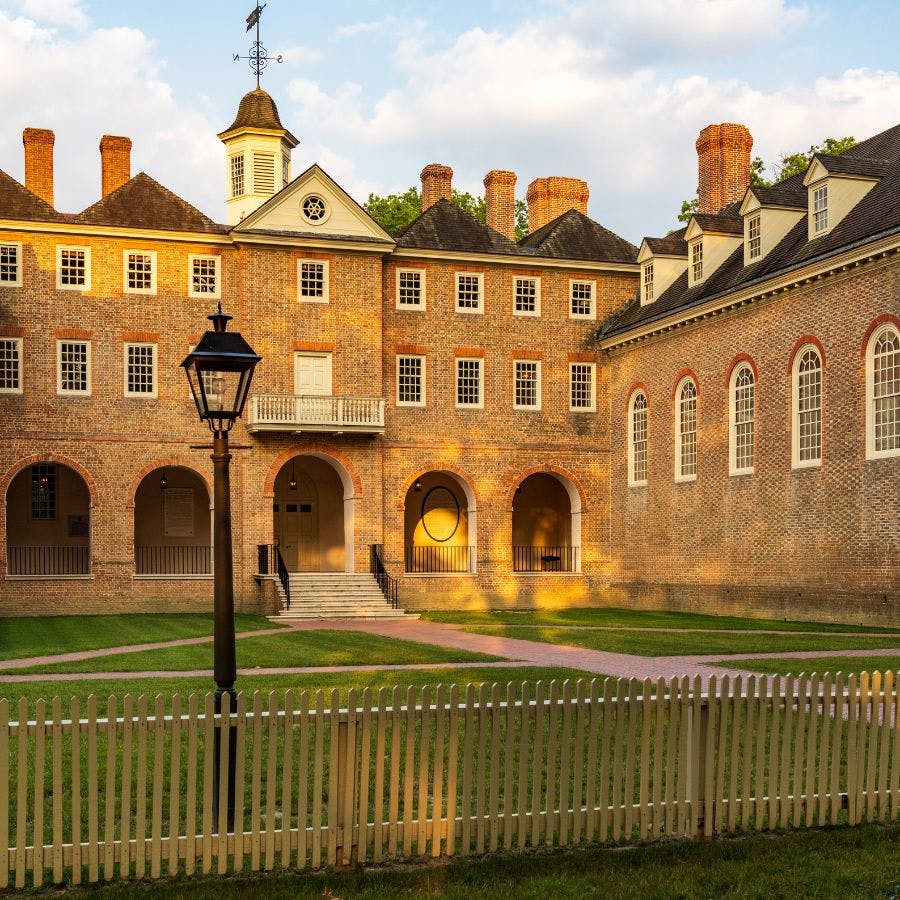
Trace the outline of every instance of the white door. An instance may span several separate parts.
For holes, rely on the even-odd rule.
[[[304,395],[330,396],[332,389],[332,359],[330,353],[320,354],[305,354],[297,353],[295,357],[295,394]]]

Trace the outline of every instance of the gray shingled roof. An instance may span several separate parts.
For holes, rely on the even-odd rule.
[[[634,264],[637,259],[637,247],[576,210],[570,210],[519,241],[519,247],[531,249],[535,254],[553,258],[587,260],[599,262]]]
[[[687,244],[684,237],[686,232],[686,226],[674,231],[664,237],[647,237],[644,239],[653,253],[657,254],[675,256],[687,256]]]
[[[829,173],[856,175],[877,178],[883,177],[890,168],[890,162],[882,159],[874,159],[841,154],[837,155],[830,155],[816,154],[814,159],[818,160]]]
[[[727,234],[736,234],[743,235],[743,220],[741,216],[737,215],[725,215],[721,214],[715,215],[695,213],[693,217],[704,232]]]
[[[0,170],[0,219],[28,221],[55,222],[67,221],[67,216],[58,212],[6,173]]]
[[[474,219],[455,204],[445,199],[441,199],[422,214],[396,238],[397,248],[426,249],[455,252],[488,253],[525,256],[529,254],[499,232]]]
[[[805,209],[808,205],[807,189],[803,185],[804,173],[800,173],[775,184],[770,187],[752,185],[750,189],[762,205],[784,206]]]

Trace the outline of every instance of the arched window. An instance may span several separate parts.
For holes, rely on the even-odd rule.
[[[793,410],[792,437],[792,458],[794,467],[820,466],[822,458],[822,361],[818,352],[813,346],[805,346],[795,354],[792,373]]]
[[[754,473],[755,413],[755,381],[753,371],[749,365],[743,364],[736,367],[732,375],[730,390],[730,475],[749,474]]]
[[[697,387],[690,378],[684,378],[676,392],[675,417],[675,478],[680,481],[696,479],[697,470]]]
[[[629,413],[628,441],[629,455],[629,476],[628,480],[630,485],[644,485],[647,481],[647,457],[648,447],[647,414],[648,405],[645,394],[639,391],[634,396],[631,403]]]
[[[872,333],[867,349],[866,382],[866,417],[867,459],[900,456],[900,334],[892,324],[886,324]]]

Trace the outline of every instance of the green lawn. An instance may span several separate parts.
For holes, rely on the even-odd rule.
[[[430,621],[476,625],[576,625],[618,628],[666,628],[677,629],[696,628],[718,630],[734,629],[827,632],[886,632],[900,633],[900,628],[877,627],[845,624],[801,622],[784,620],[756,619],[662,611],[647,611],[611,608],[566,608],[555,610],[495,610],[472,611],[436,610],[422,612],[421,617]]]
[[[605,631],[599,630],[540,627],[494,626],[471,626],[464,628],[467,632],[582,647],[590,649],[645,656],[662,656],[700,654],[763,652],[788,652],[810,650],[851,649],[886,649],[900,646],[900,636],[888,635],[884,637],[842,637],[830,635],[788,635],[676,632]]]
[[[208,613],[160,614],[132,614],[85,616],[12,617],[0,619],[0,659],[15,659],[43,655],[165,641],[211,635],[213,626],[212,610]],[[236,618],[236,631],[248,631],[279,627],[262,616],[238,614]]]
[[[883,673],[889,671],[900,672],[900,653],[880,656],[851,657],[838,655],[826,658],[749,659],[728,661],[727,667],[744,669],[749,671],[784,675],[817,672],[821,674],[827,672],[859,673],[865,671],[869,672],[878,671]]]

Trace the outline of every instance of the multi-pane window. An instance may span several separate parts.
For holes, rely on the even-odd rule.
[[[643,298],[645,303],[651,302],[654,298],[654,284],[653,279],[654,267],[652,262],[644,265],[643,272],[643,282],[644,294]]]
[[[483,391],[482,378],[483,360],[479,358],[456,358],[456,406],[461,407],[481,407],[483,403]]]
[[[238,197],[244,194],[244,156],[240,154],[231,157],[230,175],[231,177],[231,197]]]
[[[75,248],[57,247],[57,287],[61,289],[83,289],[88,290],[90,286],[90,251],[86,248]]]
[[[56,467],[52,465],[40,464],[31,467],[31,518],[38,520],[52,520],[56,518],[56,502],[57,498],[56,483]]]
[[[703,276],[703,243],[702,238],[695,240],[691,247],[692,271],[692,281],[695,283],[702,280]]]
[[[828,188],[827,184],[814,189],[813,198],[814,233],[818,234],[828,229]]]
[[[869,437],[868,442],[869,456],[892,456],[900,453],[900,334],[890,326],[875,332],[869,346],[868,379],[868,403]]]
[[[595,371],[594,363],[575,362],[570,364],[570,411],[593,411],[595,407],[594,393]]]
[[[0,243],[0,287],[10,287],[21,286],[22,280],[21,245],[12,243]]]
[[[461,312],[477,313],[482,311],[482,290],[483,274],[456,273],[456,311]]]
[[[742,364],[734,374],[732,378],[730,412],[731,418],[730,451],[730,474],[752,473],[754,469],[755,392],[755,380],[751,367]]]
[[[425,295],[424,291],[425,279],[425,270],[415,270],[399,269],[397,273],[397,293],[396,304],[398,309],[422,309],[425,305]]]
[[[62,340],[57,342],[58,393],[62,395],[82,395],[89,394],[91,390],[90,359],[90,343],[86,341],[78,341]]]
[[[647,483],[648,427],[648,406],[646,397],[643,392],[638,392],[634,397],[631,404],[629,419],[629,485],[642,485]]]
[[[157,348],[156,344],[134,343],[125,344],[125,392],[126,396],[145,397],[153,397],[157,396],[156,364]]]
[[[189,295],[194,296],[217,298],[221,296],[220,273],[221,258],[217,256],[201,255],[190,255],[189,260]]]
[[[570,316],[574,318],[594,318],[595,281],[573,280],[570,283]]]
[[[22,338],[0,338],[0,393],[22,393]]]
[[[802,351],[795,362],[794,383],[794,463],[800,465],[816,465],[822,460],[822,365],[820,357],[816,350],[810,347]]]
[[[696,477],[697,467],[697,391],[694,382],[688,379],[682,385],[677,395],[676,422],[677,433],[676,448],[676,477],[680,480],[688,480]]]
[[[535,410],[540,409],[541,404],[540,391],[540,362],[535,360],[515,360],[514,365],[514,409]]]
[[[423,356],[410,356],[402,355],[397,357],[397,405],[425,405],[425,387],[424,374],[425,360]]]
[[[757,215],[750,218],[748,222],[748,256],[750,260],[754,260],[760,257],[761,253],[761,217]]]
[[[540,280],[536,278],[515,276],[513,280],[513,309],[515,314],[519,315],[536,316],[540,315]]]
[[[126,293],[137,293],[150,294],[156,292],[156,253],[128,250],[124,252],[124,289]]]
[[[324,261],[306,260],[298,260],[298,293],[300,300],[311,302],[328,302],[328,263]]]

